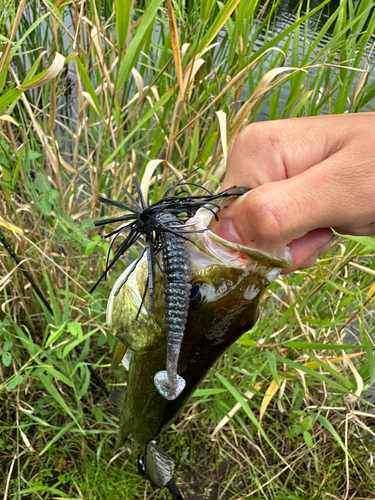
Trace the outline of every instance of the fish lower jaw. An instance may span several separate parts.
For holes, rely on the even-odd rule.
[[[173,383],[169,380],[167,371],[163,370],[156,373],[154,377],[154,383],[156,388],[162,397],[168,400],[173,400],[177,398],[181,393],[185,387],[186,381],[180,376],[176,373],[176,378]]]

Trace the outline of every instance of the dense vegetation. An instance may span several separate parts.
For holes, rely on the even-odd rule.
[[[122,186],[133,192],[132,175],[136,173],[154,201],[180,175],[200,165],[195,181],[216,191],[224,175],[227,149],[245,124],[258,120],[371,110],[375,107],[374,57],[375,2],[349,0],[296,3],[293,17],[281,28],[274,23],[279,1],[262,3],[257,0],[134,2],[103,0],[4,0],[1,13],[0,102],[0,472],[0,491],[6,499],[74,498],[91,499],[169,498],[166,491],[155,490],[136,475],[134,459],[139,450],[131,442],[113,454],[118,422],[108,408],[106,395],[89,369],[94,368],[110,389],[126,382],[122,367],[113,375],[108,370],[115,343],[105,324],[105,308],[110,289],[125,263],[119,264],[91,297],[87,292],[103,271],[108,244],[92,223],[104,213],[97,200],[99,195],[119,199]],[[177,482],[188,499],[292,499],[371,498],[375,497],[373,409],[371,388],[375,381],[373,305],[375,265],[373,238],[336,239],[329,252],[310,270],[296,272],[273,283],[262,302],[261,317],[256,328],[242,337],[205,381],[172,429],[162,437],[162,447],[177,460]],[[40,299],[29,278],[44,295]]]

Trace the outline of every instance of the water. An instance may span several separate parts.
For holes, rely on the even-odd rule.
[[[297,12],[300,5],[300,0],[283,0],[279,5],[276,16],[270,30],[267,34],[267,41],[274,38],[293,24],[297,19]],[[311,43],[316,40],[317,34],[332,14],[340,5],[340,0],[331,0],[330,3],[310,17],[308,21],[308,28],[309,42]],[[278,114],[281,115],[290,93],[290,83],[288,82],[281,86]],[[332,24],[317,45],[317,50],[323,49],[326,44],[331,41],[334,28],[334,24]],[[365,66],[365,61],[371,57],[372,44],[375,44],[375,38],[373,35],[362,57],[363,69]],[[270,111],[269,101],[257,117],[257,121],[264,121],[269,119]],[[255,42],[255,50],[260,49],[265,42],[265,31],[263,31]],[[299,60],[301,60],[304,54],[303,47],[303,27],[300,27],[301,37],[299,47]],[[319,6],[323,2],[320,0],[310,0],[310,11]],[[318,68],[308,68],[309,79],[313,79],[318,72]],[[375,104],[374,100],[364,107],[361,111],[373,111]],[[291,66],[291,52],[286,54],[286,60],[284,66]],[[300,17],[302,17],[306,11],[306,1],[303,1]],[[353,90],[361,74],[361,73],[357,73],[353,83]],[[266,59],[266,63],[263,68],[263,72],[268,71],[270,64]],[[285,42],[284,39],[275,46],[282,49]],[[373,74],[375,68],[374,61],[374,57],[372,57],[372,65],[371,70]],[[339,65],[339,54],[336,54],[335,61]],[[353,5],[357,5],[361,0],[356,0]],[[337,95],[338,91],[333,94],[333,98]],[[268,6],[266,13],[271,9]]]

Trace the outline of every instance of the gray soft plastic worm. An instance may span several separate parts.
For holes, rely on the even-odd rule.
[[[162,396],[169,400],[176,399],[185,387],[186,383],[184,379],[177,374],[177,369],[179,354],[188,314],[191,287],[189,283],[190,257],[186,249],[185,239],[164,231],[161,235],[161,241],[163,261],[163,271],[166,279],[165,288],[165,309],[167,349],[166,370],[157,372],[154,378],[155,386]],[[179,219],[170,213],[166,212],[157,216],[158,220],[166,226],[170,226],[174,231],[178,231],[178,227],[183,227]]]

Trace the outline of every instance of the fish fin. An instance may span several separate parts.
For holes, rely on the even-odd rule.
[[[151,441],[146,448],[145,457],[145,470],[147,475],[151,482],[159,486],[163,486],[167,484],[172,478],[175,464],[173,460],[169,455],[164,452]]]
[[[126,392],[125,390],[115,390],[110,393],[110,394],[108,398],[109,403],[114,406],[122,408],[124,404]]]
[[[113,372],[121,362],[125,354],[127,348],[123,343],[119,341],[116,346],[115,352],[113,358],[110,369],[111,372]]]
[[[118,417],[120,417],[124,405],[126,392],[125,390],[113,390],[109,395],[108,400],[109,404],[114,408],[111,409],[113,414]]]
[[[129,371],[130,362],[132,355],[133,350],[132,352],[129,348],[126,351],[124,356],[122,360],[122,363],[126,370]]]

